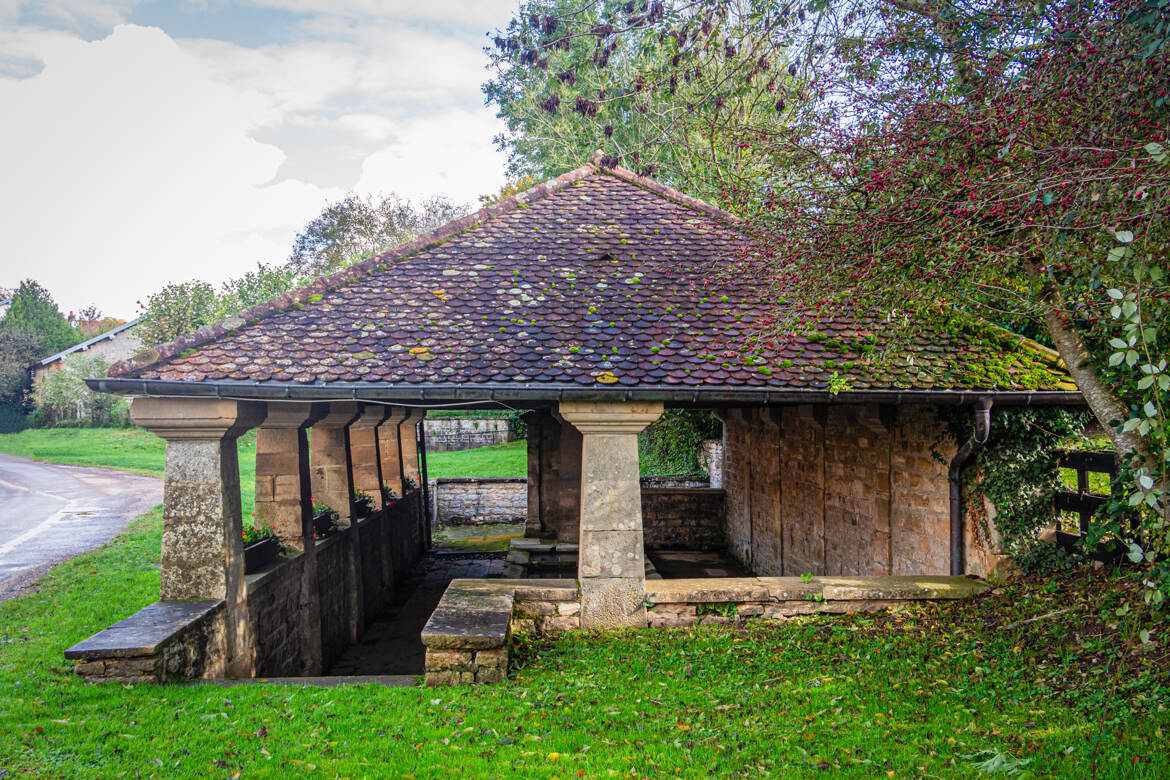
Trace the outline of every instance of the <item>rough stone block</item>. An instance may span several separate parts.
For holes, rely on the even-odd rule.
[[[575,616],[580,614],[580,602],[572,601],[570,602],[560,602],[556,604],[557,610],[557,614],[561,616]]]
[[[428,670],[461,669],[470,668],[473,664],[473,655],[472,651],[448,650],[428,650],[425,657],[425,665]]]
[[[502,648],[497,649],[481,650],[475,652],[475,664],[480,667],[506,667],[508,662],[508,653],[506,649]]]
[[[499,667],[485,667],[479,669],[475,674],[475,682],[479,684],[491,684],[503,682],[506,678],[506,672],[505,668]]]
[[[460,684],[459,672],[449,671],[427,671],[424,678],[426,686],[451,686]]]
[[[581,621],[579,616],[564,616],[560,617],[547,617],[540,620],[539,624],[542,631],[560,631],[575,630],[581,628]]]

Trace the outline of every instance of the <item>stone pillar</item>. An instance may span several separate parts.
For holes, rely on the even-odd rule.
[[[546,501],[548,512],[545,531],[554,531],[557,541],[574,542],[578,539],[580,530],[579,519],[581,511],[582,459],[582,433],[560,414],[553,412],[553,424],[559,428],[549,443],[550,448],[555,445],[555,471],[547,483],[550,487]]]
[[[412,480],[416,485],[420,484],[420,471],[417,438],[417,424],[425,418],[426,409],[410,409],[408,414],[399,425],[399,431],[401,450],[401,463],[404,479]]]
[[[361,410],[358,402],[330,402],[328,414],[310,428],[310,453],[313,497],[338,511],[341,521],[348,524],[346,579],[348,621],[351,641],[357,641],[364,629],[364,601],[359,530],[352,514],[352,469],[350,455],[348,426],[360,416]]]
[[[645,578],[637,434],[662,414],[663,404],[653,402],[563,402],[559,404],[560,415],[581,432],[579,579],[580,583],[582,627],[638,626],[646,624],[645,600]]]
[[[355,489],[363,491],[374,499],[374,509],[381,509],[383,505],[381,486],[383,482],[377,430],[386,418],[389,408],[383,405],[363,404],[361,414],[349,425],[349,440],[352,482]]]
[[[242,526],[238,460],[236,441],[241,434],[264,421],[265,404],[220,399],[143,397],[134,399],[131,410],[133,422],[167,440],[164,492],[160,601],[223,599],[226,607],[225,668],[229,676],[251,676],[253,672],[241,535]]]
[[[542,439],[549,415],[541,411],[532,411],[522,415],[526,425],[527,475],[527,493],[525,537],[540,537],[543,530],[541,511],[541,497],[543,478]]]
[[[256,476],[256,520],[258,525],[267,524],[275,530],[282,546],[300,551],[303,555],[298,638],[301,674],[311,676],[320,674],[322,670],[321,624],[316,554],[311,503],[311,480],[307,428],[327,414],[327,405],[292,402],[269,402],[267,417],[257,433]]]
[[[326,415],[312,425],[309,433],[312,495],[318,502],[325,503],[338,512],[342,522],[347,522],[351,515],[351,505],[352,487],[348,440],[348,425],[359,416],[360,410],[357,402],[332,402]]]
[[[387,407],[387,414],[377,429],[379,455],[381,460],[382,481],[401,498],[403,494],[403,481],[399,435],[399,425],[407,417],[408,411],[402,407]]]
[[[255,490],[256,526],[268,525],[276,531],[282,546],[302,551],[306,548],[306,539],[312,539],[311,482],[307,428],[327,412],[325,405],[293,402],[269,402],[266,419],[257,432]]]

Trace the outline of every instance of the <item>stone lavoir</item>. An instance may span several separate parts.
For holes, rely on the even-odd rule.
[[[748,274],[715,272],[757,249],[734,216],[625,170],[590,163],[449,224],[440,230],[116,365],[108,377],[88,380],[92,389],[134,396],[134,421],[168,439],[160,602],[68,651],[90,678],[153,679],[312,673],[364,630],[430,543],[425,507],[425,450],[416,425],[428,409],[526,409],[527,474],[523,552],[566,556],[569,578],[454,581],[421,638],[427,647],[426,680],[441,684],[503,680],[511,632],[777,618],[804,611],[884,607],[904,600],[961,597],[979,589],[966,575],[986,573],[997,551],[980,548],[947,476],[986,436],[958,443],[940,437],[939,409],[960,405],[977,420],[991,406],[1084,403],[1053,352],[977,319],[914,323],[893,342],[883,313],[866,309],[822,322],[798,300],[782,304],[807,322],[802,335],[772,343],[752,342],[758,323],[780,304]],[[657,495],[639,484],[638,433],[668,408],[712,409],[723,422],[722,487],[707,493]],[[258,427],[257,510],[278,532],[287,554],[256,576],[243,574],[235,440]],[[744,577],[661,579],[652,562],[659,550],[722,546]],[[312,540],[311,499],[326,500],[342,515],[343,532],[323,540]],[[359,520],[350,501],[355,486],[375,497],[374,514]],[[880,362],[869,358],[887,342],[900,345]],[[382,485],[407,498],[382,504]]]

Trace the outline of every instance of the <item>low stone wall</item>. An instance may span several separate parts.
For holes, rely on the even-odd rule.
[[[310,552],[292,557],[281,557],[259,572],[247,576],[247,665],[253,676],[269,677],[314,675],[331,665],[346,647],[359,638],[366,622],[384,609],[425,548],[420,491],[416,491],[378,513],[316,543]],[[228,615],[223,601],[200,602],[158,602],[67,650],[65,658],[78,661],[75,671],[88,679],[160,682],[177,679],[219,678],[225,675],[225,625]]]
[[[725,495],[723,490],[707,488],[652,488],[644,485],[641,491],[644,543],[648,549],[722,550],[726,545],[725,522]]]
[[[989,588],[984,582],[964,577],[934,576],[867,576],[859,577],[765,577],[646,580],[647,617],[649,627],[684,627],[698,623],[737,624],[756,619],[782,620],[799,614],[874,611],[917,601],[962,599],[979,595]],[[453,579],[421,634],[426,650],[426,684],[434,686],[502,682],[506,677],[513,633],[551,633],[581,629],[579,591],[575,580],[469,580]]]
[[[513,440],[515,436],[510,429],[508,420],[500,418],[427,418],[423,423],[426,439],[426,448],[428,452],[456,451],[501,444]]]
[[[942,576],[869,576],[865,577],[768,577],[664,580],[648,581],[646,586],[647,616],[650,627],[683,627],[701,623],[740,623],[755,619],[781,620],[803,614],[877,611],[913,601],[960,599],[978,595],[988,589],[986,584],[970,578]]]
[[[157,602],[68,649],[64,654],[66,659],[76,661],[75,672],[88,679],[136,683],[223,676],[225,667],[223,648],[225,632],[225,610],[223,600]]]
[[[431,517],[435,526],[456,525],[477,525],[519,523],[525,522],[527,514],[528,488],[526,478],[472,478],[454,477],[430,480],[429,496],[432,503]]]

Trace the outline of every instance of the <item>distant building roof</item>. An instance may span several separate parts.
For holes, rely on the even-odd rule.
[[[290,398],[323,393],[348,397],[477,397],[500,390],[556,399],[584,391],[628,398],[762,395],[790,398],[857,393],[1047,392],[1073,402],[1079,395],[1054,352],[975,318],[957,318],[947,324],[916,323],[909,337],[894,341],[882,313],[860,308],[844,317],[818,319],[812,307],[784,300],[766,281],[735,271],[735,261],[756,246],[734,216],[628,171],[588,164],[412,242],[115,365],[102,385],[116,392],[149,392],[154,383],[168,393],[199,394],[249,387]],[[779,308],[809,317],[813,330],[789,341],[752,345],[752,335]],[[870,363],[867,356],[889,342],[903,345],[894,360]]]
[[[87,350],[92,346],[100,342],[112,339],[136,325],[141,321],[137,318],[87,340],[74,345],[64,350],[40,360],[38,366],[46,366],[58,361],[71,354]]]

